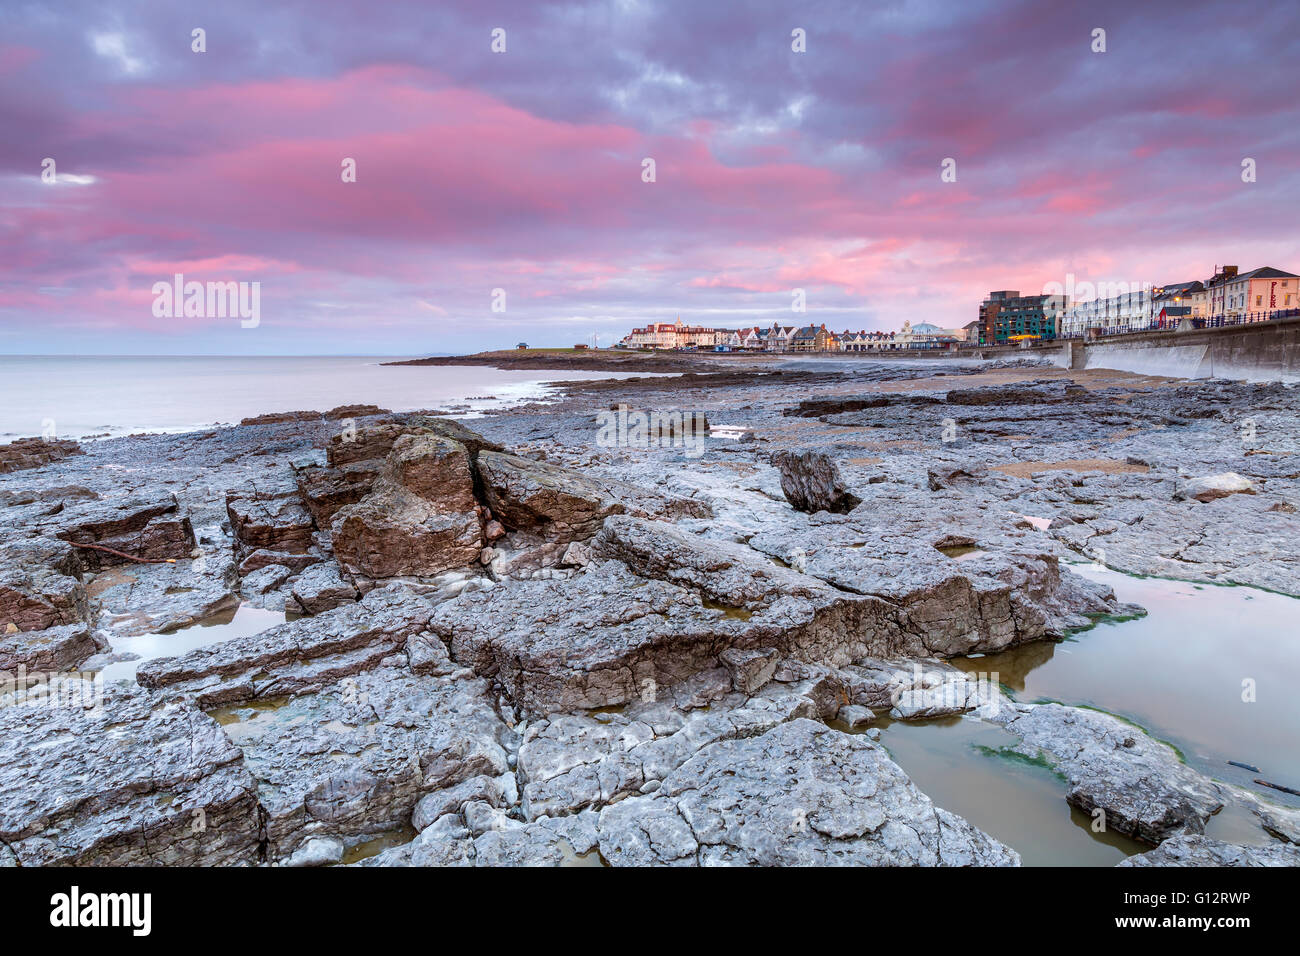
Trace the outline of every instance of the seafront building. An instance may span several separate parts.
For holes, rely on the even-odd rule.
[[[1028,340],[1052,340],[1061,335],[1069,302],[1068,296],[1056,294],[1021,295],[1018,290],[1001,290],[990,293],[980,305],[979,317],[975,325],[980,345],[1003,344]]]
[[[1198,326],[1263,321],[1280,314],[1300,313],[1300,275],[1268,266],[1244,273],[1229,265],[1216,268],[1208,280],[1189,280],[1158,286],[1121,287],[1117,293],[1074,302],[1065,294],[1022,295],[1019,290],[992,290],[980,304],[977,319],[957,328],[942,328],[930,323],[905,321],[899,332],[828,330],[824,324],[798,327],[774,322],[771,326],[724,329],[684,324],[679,315],[674,323],[653,323],[633,330],[618,344],[628,348],[713,350],[755,352],[865,352],[951,348],[962,345],[985,346],[1177,328],[1186,321]]]
[[[1068,310],[1063,321],[1061,334],[1068,337],[1082,335],[1089,329],[1100,329],[1111,333],[1149,328],[1154,290],[1149,288],[1138,288],[1112,296],[1075,303]]]
[[[1154,287],[1132,289],[1116,295],[1076,302],[1066,311],[1060,334],[1068,338],[1177,328],[1181,322],[1190,321],[1195,325],[1263,321],[1279,313],[1292,312],[1300,307],[1300,276],[1267,265],[1243,274],[1234,264],[1215,268],[1209,280],[1191,280]]]

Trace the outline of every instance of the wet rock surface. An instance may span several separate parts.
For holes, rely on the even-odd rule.
[[[1043,753],[1069,784],[1068,801],[1087,814],[1103,818],[1107,828],[1154,845],[1177,833],[1200,833],[1211,816],[1223,808],[1226,791],[1183,763],[1174,750],[1114,716],[1095,711],[1058,705],[1003,705],[992,719],[1020,738],[1019,751],[1035,757]]]
[[[1218,841],[1194,834],[1184,834],[1168,840],[1149,852],[1126,859],[1119,865],[1131,867],[1174,866],[1217,867],[1300,866],[1300,848],[1292,845],[1245,846]]]
[[[1017,865],[1018,855],[961,819],[931,805],[880,747],[863,737],[843,734],[808,719],[797,719],[760,736],[710,745],[670,774],[653,794],[623,800],[601,810],[598,826],[601,857],[615,865]]]
[[[134,688],[111,691],[98,709],[32,705],[0,708],[0,843],[12,851],[20,865],[201,865],[251,863],[257,859],[259,836],[258,804],[253,780],[244,767],[242,753],[211,719],[185,700]]]
[[[827,363],[814,370],[776,368],[613,383],[571,383],[560,401],[464,422],[366,407],[259,416],[233,428],[85,443],[82,452],[0,476],[0,667],[63,671],[108,658],[117,637],[166,635],[242,604],[302,618],[140,664],[135,683],[108,684],[98,709],[0,706],[0,844],[21,863],[281,863],[295,865],[675,865],[752,864],[1015,865],[1016,852],[933,803],[862,729],[877,719],[923,720],[956,715],[998,723],[1019,741],[1017,753],[1060,773],[1071,805],[1154,847],[1131,865],[1234,865],[1291,860],[1294,813],[1202,776],[1139,728],[1094,710],[1014,703],[973,685],[940,659],[1062,638],[1101,619],[1142,613],[1069,569],[1072,562],[1299,594],[1300,397],[1283,386],[1163,381],[1026,366],[917,368]],[[699,459],[669,441],[642,447],[598,446],[594,412],[610,406],[613,391],[632,408],[697,408],[712,426]],[[1202,835],[1216,811],[1235,802],[1255,807],[1260,845],[1225,844]]]

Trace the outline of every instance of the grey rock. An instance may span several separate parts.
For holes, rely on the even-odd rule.
[[[1261,846],[1238,845],[1210,839],[1200,834],[1187,833],[1174,836],[1166,840],[1153,850],[1127,858],[1117,865],[1126,867],[1177,866],[1216,867],[1300,867],[1300,846],[1278,843]]]
[[[842,734],[813,721],[801,719],[782,724],[760,736],[712,744],[672,772],[654,794],[628,798],[601,809],[599,821],[600,855],[612,865],[1018,865],[1018,854],[957,817],[933,806],[880,747],[861,736]]]
[[[199,648],[184,655],[144,662],[136,673],[141,686],[174,689],[192,696],[205,708],[263,698],[274,698],[303,692],[376,667],[383,660],[401,651],[410,637],[426,630],[431,607],[410,590],[397,586],[371,591],[361,602],[281,625],[257,634]]]
[[[82,564],[75,549],[65,542],[51,537],[39,537],[11,541],[0,546],[0,632],[11,624],[21,631],[32,631],[87,622],[89,608],[82,576]]]
[[[838,713],[838,719],[849,727],[855,729],[866,725],[874,720],[874,714],[870,709],[857,705],[850,704],[841,707]]]
[[[291,595],[306,614],[318,614],[356,601],[359,595],[355,587],[343,579],[337,566],[332,563],[320,563],[312,566],[300,574],[292,586]]]
[[[315,837],[302,844],[282,865],[290,867],[315,867],[336,864],[342,861],[345,849],[343,841],[330,837]]]
[[[1182,762],[1169,746],[1153,739],[1134,726],[1102,712],[1058,705],[1010,705],[1002,702],[990,717],[1022,740],[1017,749],[1033,757],[1044,753],[1068,783],[1067,802],[1087,814],[1101,809],[1108,829],[1156,845],[1178,832],[1203,833],[1206,821],[1224,806],[1224,790]]]
[[[21,666],[28,672],[58,672],[71,670],[80,666],[88,659],[106,648],[85,624],[58,626],[36,631],[0,632],[0,674],[13,679]],[[4,679],[0,677],[0,688],[4,687]]]
[[[254,597],[276,589],[286,582],[293,574],[290,568],[280,565],[273,564],[261,568],[245,576],[241,583],[241,593],[248,597]]]
[[[239,752],[214,721],[184,700],[124,685],[105,691],[102,706],[89,709],[43,706],[0,707],[0,844],[10,848],[20,865],[210,865],[254,862],[258,849],[259,827],[256,788]]]
[[[823,452],[813,450],[801,451],[781,450],[772,455],[772,464],[780,470],[782,491],[794,509],[810,513],[821,511],[840,513],[849,512],[862,501],[847,489],[845,481],[835,460]]]
[[[406,825],[421,797],[479,775],[499,776],[507,770],[502,740],[507,732],[492,707],[484,681],[415,675],[402,667],[387,667],[320,685],[320,690],[260,708],[235,704],[220,711],[226,731],[243,751],[246,766],[257,782],[269,859],[289,858],[306,839],[320,834],[348,838]]]
[[[1175,493],[1175,498],[1179,500],[1192,499],[1202,502],[1209,502],[1235,494],[1255,494],[1254,484],[1248,479],[1233,472],[1220,474],[1193,479],[1180,486]]]
[[[480,774],[460,782],[450,787],[427,794],[418,801],[412,814],[411,825],[420,832],[449,813],[460,813],[467,803],[480,802],[497,809],[507,805],[506,792],[499,778]]]

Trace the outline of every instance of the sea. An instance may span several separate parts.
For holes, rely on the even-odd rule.
[[[0,356],[0,444],[28,436],[68,438],[111,437],[143,432],[177,433],[237,422],[246,417],[289,410],[326,410],[344,404],[373,404],[396,411],[456,408],[457,414],[472,417],[487,410],[547,398],[549,381],[625,378],[629,373],[566,370],[542,371],[501,370],[482,366],[386,366],[407,357],[66,356]]]

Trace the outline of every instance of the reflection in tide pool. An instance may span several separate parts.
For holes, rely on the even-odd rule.
[[[1207,775],[1257,791],[1266,801],[1300,806],[1300,798],[1253,784],[1256,777],[1300,790],[1300,693],[1300,600],[1252,588],[1202,585],[1156,578],[1139,578],[1086,564],[1071,567],[1084,577],[1111,585],[1120,600],[1143,605],[1150,613],[1141,619],[1103,623],[1059,645],[1041,642],[974,659],[954,659],[951,663],[967,671],[998,671],[1004,686],[1020,701],[1050,700],[1095,707],[1131,720],[1154,736],[1176,746],[1188,762]],[[1255,701],[1243,701],[1244,682],[1253,682]],[[1259,768],[1259,773],[1229,765],[1231,759]]]
[[[137,668],[147,660],[178,656],[198,648],[257,633],[285,622],[285,613],[241,605],[236,609],[216,615],[198,624],[167,633],[120,637],[108,635],[113,652],[136,655],[133,659],[111,663],[100,672],[105,684],[117,681],[134,681]]]
[[[1114,833],[1092,833],[1090,817],[1066,804],[1067,784],[1045,763],[1033,762],[1009,751],[1019,740],[996,725],[978,719],[953,717],[922,722],[878,721],[882,744],[915,783],[935,804],[962,817],[1020,853],[1024,866],[1113,866],[1128,856],[1151,848]]]

